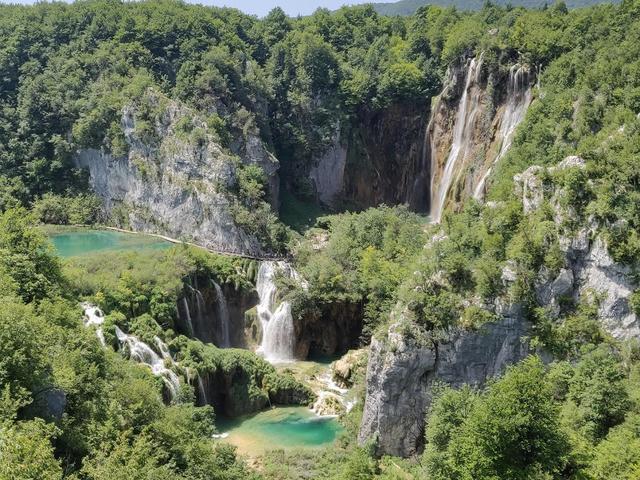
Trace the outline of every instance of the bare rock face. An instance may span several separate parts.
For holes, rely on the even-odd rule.
[[[525,338],[529,325],[519,317],[505,317],[499,322],[487,324],[476,331],[451,331],[445,340],[436,341],[402,333],[400,323],[392,324],[386,339],[373,338],[367,370],[366,396],[359,438],[361,444],[371,440],[375,442],[377,455],[388,454],[406,457],[419,453],[424,446],[425,416],[432,402],[434,386],[440,382],[456,387],[466,384],[480,387],[489,379],[502,373],[507,366],[523,359],[530,352]],[[519,309],[510,309],[517,313]]]
[[[533,165],[523,172],[514,176],[514,180],[516,188],[516,195],[522,196],[523,207],[524,213],[530,213],[540,208],[544,199],[543,185],[540,174],[545,170],[543,167]]]
[[[344,174],[347,156],[347,147],[342,144],[340,137],[340,126],[338,125],[332,143],[324,153],[320,157],[315,160],[315,164],[310,173],[310,177],[314,185],[317,197],[323,204],[331,206],[338,200],[341,195],[343,190]]]
[[[598,305],[598,316],[604,329],[617,339],[640,338],[640,319],[631,308],[629,304],[629,298],[636,287],[632,279],[632,273],[629,268],[614,261],[609,254],[605,242],[601,237],[596,237],[584,259],[576,263],[576,296],[594,295]]]
[[[212,249],[241,253],[256,254],[262,251],[257,240],[243,231],[235,222],[231,210],[232,197],[229,191],[235,184],[235,164],[230,155],[225,153],[202,121],[189,109],[178,103],[152,93],[149,101],[156,102],[161,112],[152,128],[147,127],[134,107],[128,107],[123,110],[122,125],[129,152],[126,156],[116,157],[107,152],[95,149],[85,149],[77,152],[75,159],[76,166],[88,169],[91,183],[97,195],[101,197],[107,212],[120,219],[121,225],[140,232],[158,233],[194,242]],[[266,151],[259,138],[249,137],[243,150],[246,154],[245,163],[258,163],[272,179],[276,174],[278,161]],[[192,125],[186,133],[182,127],[187,120]]]
[[[331,368],[333,380],[340,386],[347,389],[353,385],[354,377],[359,372],[363,372],[366,365],[368,354],[368,350],[363,348],[364,349],[351,350],[339,359],[332,363]]]

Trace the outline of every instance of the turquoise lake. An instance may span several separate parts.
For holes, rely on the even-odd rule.
[[[306,407],[279,407],[234,420],[217,419],[218,430],[223,434],[224,440],[237,446],[240,452],[248,454],[259,454],[271,449],[306,448],[318,448],[327,446],[334,442],[342,429],[336,418],[330,417],[318,417]]]
[[[101,252],[114,251],[161,249],[165,249],[171,247],[172,243],[155,237],[141,234],[132,234],[108,230],[79,230],[52,234],[50,238],[58,254],[62,257],[66,258]]]

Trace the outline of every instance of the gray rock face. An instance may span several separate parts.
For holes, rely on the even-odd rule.
[[[53,387],[47,387],[34,394],[32,403],[25,408],[24,415],[28,418],[40,417],[50,421],[57,421],[61,420],[65,410],[67,402],[66,393],[61,389]]]
[[[640,320],[629,304],[629,298],[635,287],[631,277],[631,272],[629,268],[614,261],[609,254],[603,239],[599,236],[592,244],[590,249],[583,260],[575,263],[576,286],[576,296],[582,296],[595,294],[598,305],[598,313],[602,326],[615,338],[619,339],[640,338]]]
[[[516,195],[520,195],[522,198],[524,213],[530,213],[536,210],[541,206],[544,199],[544,195],[542,181],[539,174],[545,170],[543,167],[533,165],[523,172],[514,176],[514,180],[516,188]]]
[[[420,452],[424,445],[425,416],[432,402],[434,383],[441,382],[457,387],[466,384],[477,386],[483,385],[488,379],[498,375],[508,366],[524,358],[529,352],[527,342],[523,339],[530,326],[516,317],[504,317],[500,322],[487,324],[476,331],[454,331],[444,340],[436,342],[411,339],[399,332],[399,323],[392,326],[386,339],[373,339],[366,376],[366,396],[359,438],[361,444],[372,439],[376,442],[377,455],[388,454],[407,457]]]
[[[316,193],[320,201],[325,204],[331,206],[342,192],[345,166],[347,157],[347,148],[341,143],[340,136],[340,128],[338,125],[332,144],[316,162],[310,173],[310,177],[315,187]]]
[[[88,169],[92,186],[103,201],[106,211],[112,213],[119,208],[126,214],[125,225],[137,231],[163,234],[176,238],[189,240],[212,249],[251,254],[260,253],[261,248],[256,239],[246,233],[235,223],[230,210],[231,198],[228,188],[235,183],[235,168],[232,160],[207,132],[207,124],[198,120],[188,108],[170,100],[153,129],[155,141],[151,141],[138,132],[137,112],[131,107],[123,111],[122,124],[129,152],[125,157],[114,157],[108,153],[94,149],[80,150],[75,157],[76,166]],[[258,139],[249,139],[247,146],[247,162],[259,163],[273,178],[277,169],[277,161],[268,154]],[[205,133],[198,138],[178,130],[179,121],[189,118],[196,129]]]

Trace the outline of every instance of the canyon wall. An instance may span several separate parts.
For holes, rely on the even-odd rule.
[[[246,233],[235,223],[232,211],[236,164],[230,154],[225,152],[195,113],[179,103],[151,93],[149,99],[161,111],[151,128],[141,118],[135,106],[124,107],[121,123],[129,154],[122,156],[114,156],[104,150],[90,149],[79,150],[75,156],[75,166],[89,170],[91,186],[103,202],[106,210],[116,222],[138,231],[163,234],[176,238],[188,240],[212,249],[249,254],[260,254],[262,249],[258,241]],[[260,139],[249,136],[242,146],[243,162],[259,164],[267,174],[277,195],[277,160],[266,149]],[[182,126],[186,121],[191,122],[192,130],[185,132]],[[278,203],[272,195],[271,203]]]
[[[462,59],[448,68],[442,92],[432,100],[431,105],[397,103],[379,110],[361,109],[349,128],[338,127],[332,143],[323,154],[312,160],[312,167],[309,175],[319,200],[326,205],[364,208],[381,204],[406,204],[416,212],[429,212],[436,222],[448,204],[460,204],[468,198],[482,199],[493,166],[504,156],[512,142],[516,127],[522,120],[533,97],[532,87],[536,77],[526,65],[514,64],[506,71],[487,65],[481,54],[478,58]]]
[[[379,110],[361,109],[348,127],[343,128],[337,127],[332,143],[324,153],[311,161],[312,166],[309,175],[319,201],[331,207],[365,208],[382,204],[407,204],[416,211],[424,212],[428,211],[428,171],[422,168],[423,154],[423,140],[428,114],[426,105],[397,103]]]

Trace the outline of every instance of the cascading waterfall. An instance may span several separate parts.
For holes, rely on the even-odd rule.
[[[439,223],[445,202],[460,160],[464,158],[468,150],[474,123],[476,119],[480,104],[478,96],[469,93],[473,85],[479,82],[482,64],[482,54],[478,59],[474,58],[468,61],[464,89],[459,103],[454,125],[453,140],[451,147],[439,185],[435,185],[436,176],[432,174],[431,190],[432,194],[431,201],[431,220]],[[436,172],[438,167],[436,163],[431,167],[431,172]],[[432,155],[432,162],[437,162],[436,155]]]
[[[287,263],[266,261],[261,263],[257,276],[256,287],[259,297],[259,303],[256,308],[262,326],[262,342],[258,350],[269,362],[285,362],[294,360],[295,338],[294,327],[290,304],[285,301],[277,304],[277,288],[274,281],[276,273],[280,272],[294,278],[298,278],[297,274]]]
[[[86,302],[82,302],[81,306],[84,312],[84,317],[83,322],[85,327],[95,327],[96,336],[104,348],[106,345],[102,326],[105,320],[103,312],[96,306]]]
[[[220,347],[225,348],[231,347],[230,332],[230,319],[226,299],[221,287],[217,282],[213,281],[214,289],[215,287],[216,296],[217,314],[220,325],[221,343]]]
[[[162,356],[158,355],[150,346],[132,335],[125,334],[117,325],[115,329],[116,336],[122,348],[132,360],[142,363],[149,366],[153,374],[162,378],[167,386],[172,400],[176,398],[180,387],[180,383],[178,375],[170,369],[166,367],[165,362],[173,364],[173,360],[169,352],[167,345],[158,337],[154,337],[154,341]]]
[[[481,200],[484,195],[485,184],[493,168],[497,163],[506,153],[511,145],[516,128],[524,118],[528,107],[532,99],[532,91],[530,85],[530,73],[529,68],[523,65],[515,64],[510,68],[509,79],[507,90],[507,103],[502,117],[498,134],[498,138],[500,142],[500,149],[491,166],[485,173],[478,183],[474,191],[473,196],[476,200]]]

